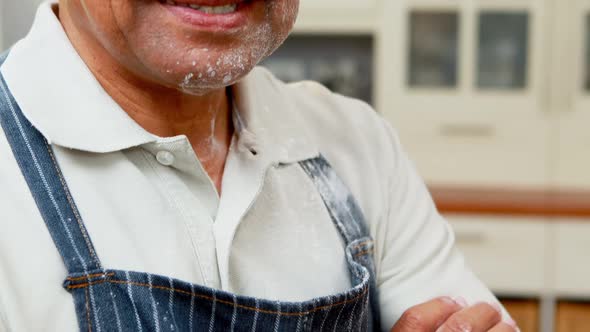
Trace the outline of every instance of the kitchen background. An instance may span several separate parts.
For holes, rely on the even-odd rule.
[[[426,180],[439,207],[453,225],[457,235],[457,243],[476,272],[497,293],[525,331],[590,332],[590,0],[301,0],[302,6],[295,33],[265,64],[279,77],[288,81],[307,79],[318,80],[335,91],[365,100],[397,128],[407,151]],[[39,0],[0,0],[0,49],[4,50],[27,33]]]

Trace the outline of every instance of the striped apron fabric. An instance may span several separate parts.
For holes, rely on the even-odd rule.
[[[114,270],[103,267],[101,263],[56,160],[51,146],[24,116],[0,74],[0,122],[13,152],[47,227],[68,271],[63,287],[73,295],[80,331],[302,331],[375,331],[380,328],[374,270],[373,245],[361,210],[348,190],[322,156],[301,162],[300,166],[314,182],[332,219],[344,241],[352,288],[345,292],[300,302],[283,302],[242,296],[163,276],[140,272]],[[7,54],[0,56],[1,65]]]

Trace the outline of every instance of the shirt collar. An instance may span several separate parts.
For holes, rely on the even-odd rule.
[[[140,126],[106,93],[74,49],[52,9],[53,2],[46,2],[39,7],[32,29],[26,37],[13,46],[7,59],[0,69],[10,90],[26,117],[50,143],[73,149],[97,153],[113,152],[153,142],[159,139]],[[305,132],[302,120],[287,98],[285,86],[264,69],[256,68],[232,88],[236,110],[234,114],[239,142],[257,150],[277,162],[287,163],[307,159],[318,155],[318,151]]]

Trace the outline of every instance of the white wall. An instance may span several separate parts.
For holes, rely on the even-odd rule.
[[[7,48],[26,35],[32,23],[36,9],[43,0],[0,0],[0,49],[3,50]]]

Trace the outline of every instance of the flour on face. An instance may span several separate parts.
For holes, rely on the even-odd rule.
[[[187,49],[181,61],[177,62],[178,68],[191,68],[183,76],[182,80],[178,83],[179,90],[189,94],[200,95],[212,90],[225,87],[233,84],[246,74],[259,62],[265,57],[271,54],[282,42],[292,27],[293,21],[298,9],[298,1],[290,0],[265,0],[266,18],[255,27],[244,27],[235,34],[239,36],[239,43],[215,53],[211,47],[196,47]]]

